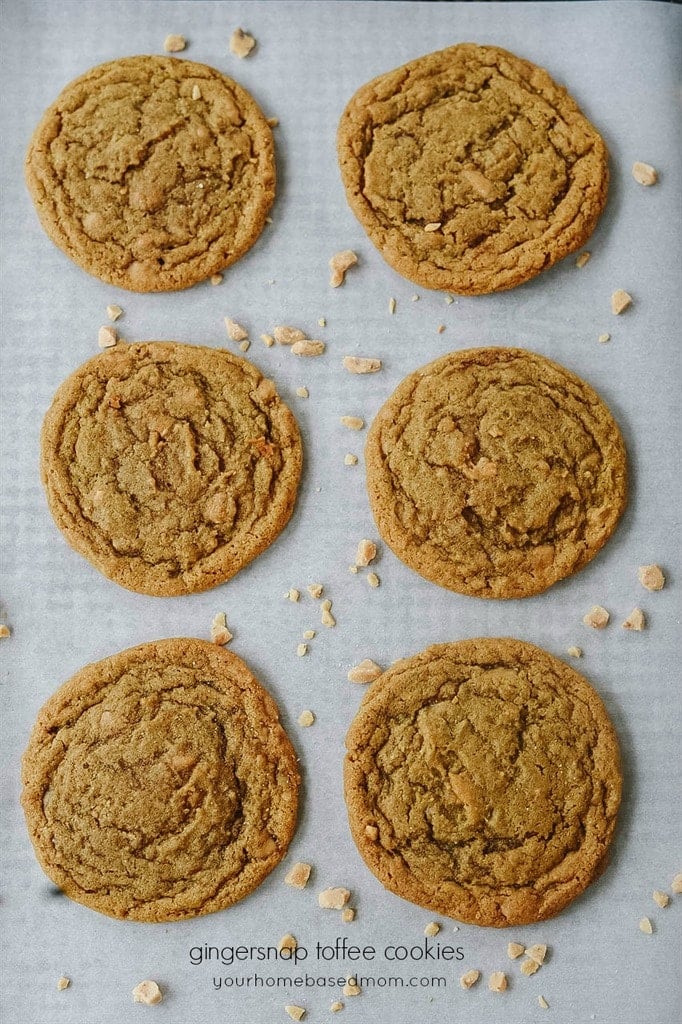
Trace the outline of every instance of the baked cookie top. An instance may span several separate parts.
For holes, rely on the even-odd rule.
[[[512,288],[531,278],[583,244],[593,230],[606,201],[608,182],[607,152],[604,142],[567,92],[542,69],[499,48],[465,43],[426,55],[376,79],[359,89],[345,108],[338,130],[338,151],[342,178],[350,205],[371,240],[394,270],[421,286],[467,294],[480,294]]]
[[[541,649],[518,640],[485,638],[438,645],[394,665],[371,685],[348,732],[345,766],[345,793],[353,839],[367,865],[387,889],[408,900],[464,922],[494,927],[528,924],[556,915],[601,872],[613,832],[621,793],[618,741],[601,699],[582,676]]]
[[[159,56],[134,56],[98,65],[69,84],[45,113],[32,138],[25,162],[26,181],[42,224],[49,237],[82,268],[110,284],[140,292],[184,289],[231,265],[257,240],[274,199],[275,169],[272,132],[255,100],[240,85],[211,67],[185,60]]]
[[[526,350],[514,348],[478,348],[451,353],[407,376],[380,410],[369,431],[366,447],[367,482],[370,504],[380,533],[399,558],[427,579],[460,593],[488,598],[513,598],[534,595],[583,567],[601,548],[615,528],[627,500],[626,457],[622,436],[606,405],[589,385],[555,362]]]
[[[288,522],[294,506],[302,460],[300,436],[294,416],[278,396],[274,384],[247,361],[223,350],[165,342],[117,344],[86,362],[60,386],[44,421],[41,439],[41,473],[52,515],[71,545],[109,578],[129,589],[158,596],[180,595],[211,588],[233,576],[271,543]]]
[[[282,859],[295,829],[299,780],[296,755],[278,719],[277,705],[241,660],[223,648],[201,640],[179,638],[143,644],[83,668],[48,700],[38,715],[23,762],[23,804],[31,839],[44,872],[71,898],[109,916],[144,921],[168,921],[213,912],[232,905],[256,888]]]

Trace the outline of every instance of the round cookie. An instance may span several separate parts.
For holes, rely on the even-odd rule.
[[[134,56],[98,65],[69,84],[45,113],[32,138],[25,162],[26,181],[43,227],[52,240],[84,270],[113,285],[140,292],[184,289],[226,268],[244,254],[258,238],[274,198],[275,168],[272,132],[256,101],[241,86],[215,69],[186,60],[157,56]]]
[[[478,639],[432,646],[417,656],[397,662],[371,685],[348,732],[344,774],[345,794],[353,838],[366,864],[387,889],[421,906],[468,923],[497,927],[528,924],[553,916],[580,894],[603,869],[620,802],[621,780],[617,739],[601,699],[582,676],[538,647],[513,639]]]
[[[210,589],[233,576],[271,543],[288,522],[294,506],[302,460],[300,436],[293,414],[277,395],[274,384],[247,361],[224,350],[162,342],[117,345],[90,359],[60,386],[44,421],[41,440],[41,473],[52,515],[71,545],[105,575],[130,590],[162,597]]]
[[[276,704],[240,659],[214,644],[194,639],[169,639],[141,645],[84,668],[54,694],[40,712],[23,760],[23,805],[31,839],[44,872],[71,898],[109,916],[140,921],[171,921],[213,912],[234,904],[255,889],[283,858],[295,829],[299,780],[296,755],[279,721]]]
[[[627,501],[626,454],[621,434],[606,405],[589,385],[560,365],[527,350],[511,348],[480,348],[453,352],[416,371],[403,380],[376,416],[369,432],[366,447],[367,483],[371,507],[381,536],[400,559],[428,580],[460,593],[487,598],[518,598],[537,594],[589,563],[611,535]]]
[[[403,276],[424,287],[472,295],[509,289],[525,282],[584,244],[593,230],[607,199],[608,155],[603,140],[570,97],[544,70],[497,47],[461,44],[422,57],[377,78],[358,90],[345,108],[338,130],[338,151],[341,173],[349,204],[368,235],[388,263]]]

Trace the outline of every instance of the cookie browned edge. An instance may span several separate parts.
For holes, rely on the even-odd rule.
[[[127,589],[152,596],[176,596],[208,590],[232,578],[272,544],[287,524],[294,510],[303,462],[301,438],[297,422],[289,407],[277,396],[278,415],[284,439],[287,443],[287,500],[282,502],[264,531],[249,534],[250,544],[239,543],[237,552],[233,543],[224,546],[202,560],[188,572],[169,580],[148,567],[140,574],[136,560],[122,556],[111,557],[109,547],[98,544],[96,532],[87,526],[76,502],[71,498],[68,477],[54,455],[54,445],[50,438],[59,428],[65,410],[78,398],[81,374],[96,371],[128,353],[154,346],[195,358],[225,358],[241,366],[252,379],[254,390],[265,377],[253,363],[226,350],[166,341],[150,341],[115,346],[87,360],[59,386],[42,425],[40,473],[52,516],[71,547],[107,577]]]
[[[387,890],[408,901],[468,924],[497,928],[534,923],[556,916],[601,876],[608,864],[610,847],[616,825],[622,793],[621,757],[617,735],[602,699],[587,680],[569,666],[534,644],[508,637],[472,639],[432,645],[416,655],[397,661],[370,685],[347,732],[343,772],[345,797],[351,834],[364,863]],[[500,653],[503,649],[507,658],[523,662],[536,658],[549,664],[578,689],[599,724],[602,749],[601,765],[609,769],[612,789],[608,800],[610,812],[609,824],[603,835],[601,856],[581,874],[562,886],[551,889],[539,908],[509,921],[500,908],[491,907],[490,901],[483,910],[475,897],[455,882],[447,883],[448,892],[440,895],[436,884],[430,890],[422,886],[399,856],[392,856],[382,847],[379,838],[373,839],[365,831],[367,825],[375,825],[375,819],[366,808],[366,776],[355,760],[366,752],[375,716],[380,720],[386,693],[391,693],[393,708],[400,709],[401,690],[395,679],[409,663],[419,663],[428,671],[428,663],[446,651],[451,654],[456,651],[464,663],[484,663]]]
[[[276,173],[274,142],[271,127],[257,102],[243,86],[217,69],[205,64],[157,54],[142,54],[109,61],[91,68],[68,83],[44,113],[33,134],[24,160],[24,173],[27,186],[43,229],[54,244],[82,269],[106,283],[135,292],[173,291],[186,289],[226,269],[237,261],[255,244],[262,232],[275,197]],[[230,252],[211,256],[208,250],[195,260],[192,270],[186,263],[157,275],[145,274],[143,278],[136,280],[127,272],[120,273],[93,257],[88,259],[88,250],[107,245],[84,236],[82,245],[74,246],[63,226],[64,214],[53,197],[54,183],[50,181],[51,171],[48,155],[54,125],[60,119],[60,102],[66,94],[88,83],[92,77],[109,69],[126,63],[148,61],[182,68],[188,75],[194,73],[204,77],[225,79],[237,98],[241,108],[258,128],[258,156],[261,164],[259,187],[261,193],[259,207],[254,213],[251,229],[234,248],[235,236],[231,237]]]
[[[224,648],[197,638],[176,637],[138,645],[83,667],[54,693],[40,709],[22,760],[22,790],[21,802],[34,852],[43,870],[68,897],[110,917],[136,921],[165,922],[209,914],[232,906],[255,890],[283,859],[296,829],[298,809],[298,793],[301,781],[297,755],[279,719],[279,710],[275,701],[242,660]],[[162,905],[156,913],[153,904],[123,913],[112,908],[107,898],[83,892],[64,869],[50,858],[51,845],[49,835],[43,837],[44,819],[43,802],[45,787],[50,782],[41,775],[44,747],[53,743],[61,723],[68,721],[69,708],[83,704],[104,685],[116,682],[132,663],[145,660],[153,654],[169,667],[183,661],[192,664],[205,664],[215,675],[211,685],[219,685],[221,676],[228,676],[230,684],[242,689],[247,714],[268,723],[269,741],[276,750],[278,771],[281,784],[277,787],[279,844],[274,851],[252,862],[234,886],[217,893],[200,907],[189,912],[165,912]]]
[[[448,353],[414,371],[401,380],[380,408],[369,429],[365,449],[365,461],[367,472],[367,490],[371,510],[381,537],[401,561],[424,578],[457,593],[488,599],[511,599],[535,596],[561,580],[574,575],[591,562],[615,532],[628,501],[628,483],[627,456],[621,432],[606,403],[590,384],[555,360],[526,349],[501,346],[462,349]],[[618,443],[618,476],[621,483],[620,500],[612,506],[614,514],[612,529],[601,538],[601,542],[586,549],[569,574],[547,580],[537,575],[534,586],[511,581],[506,586],[504,592],[489,590],[468,590],[454,585],[445,578],[451,576],[451,566],[447,561],[439,568],[438,560],[425,554],[422,546],[416,543],[405,543],[405,531],[394,532],[395,519],[387,509],[380,485],[381,481],[388,473],[384,466],[380,436],[383,425],[392,419],[392,407],[397,395],[442,363],[456,357],[464,361],[469,356],[476,355],[480,360],[485,352],[488,364],[496,360],[500,352],[545,361],[559,371],[588,394],[592,400],[607,410],[616,428]]]
[[[466,295],[476,295],[512,289],[536,276],[582,246],[592,234],[606,204],[609,182],[608,149],[601,135],[565,88],[557,83],[545,69],[500,47],[464,42],[422,56],[378,76],[358,89],[345,107],[337,131],[337,152],[341,175],[348,203],[371,241],[389,265],[403,277],[423,287]],[[544,250],[527,254],[522,262],[515,257],[507,261],[509,265],[491,272],[443,270],[434,264],[415,260],[411,247],[390,225],[383,226],[363,194],[364,171],[360,148],[374,129],[366,111],[377,99],[376,90],[390,79],[410,72],[427,61],[439,59],[457,51],[484,51],[501,60],[513,62],[528,80],[529,89],[539,91],[538,87],[550,93],[554,102],[560,103],[562,115],[569,120],[580,120],[594,132],[594,147],[599,156],[601,176],[598,188],[594,188],[589,200],[582,203],[580,225],[572,221],[569,230],[561,234],[558,241],[552,236]],[[385,239],[391,234],[390,245]]]

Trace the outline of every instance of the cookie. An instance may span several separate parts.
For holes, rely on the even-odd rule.
[[[497,47],[462,44],[419,58],[362,86],[348,103],[338,128],[338,151],[341,173],[349,204],[368,235],[388,263],[403,276],[424,287],[472,295],[509,289],[525,282],[584,244],[593,230],[607,199],[609,157],[603,140],[570,97],[544,70]]]
[[[134,56],[99,65],[68,84],[42,118],[32,138],[25,162],[26,181],[44,230],[55,243],[83,269],[110,284],[138,292],[166,291],[186,288],[230,266],[252,246],[260,234],[274,198],[275,168],[272,132],[260,108],[246,90],[215,69],[186,60],[157,56]]]
[[[278,719],[277,705],[241,660],[217,645],[194,639],[169,639],[137,646],[84,668],[56,692],[40,711],[23,760],[23,805],[31,839],[44,872],[72,899],[106,915],[140,921],[172,921],[227,908],[253,891],[283,858],[295,828],[299,779],[296,755]]]
[[[400,559],[425,578],[456,592],[486,598],[517,598],[538,594],[559,580],[576,572],[594,557],[613,532],[627,501],[626,456],[622,436],[606,405],[589,385],[558,364],[529,351],[512,348],[478,348],[451,353],[407,376],[383,406],[371,426],[366,445],[367,483],[371,507],[381,536]]]
[[[86,362],[60,386],[44,421],[41,440],[41,473],[52,515],[71,545],[109,578],[130,590],[162,597],[209,589],[228,579],[265,549],[284,528],[293,510],[303,457],[298,427],[290,409],[279,399],[274,385],[249,362],[224,350],[164,342],[116,345]]]
[[[484,638],[437,645],[392,666],[370,687],[348,732],[344,777],[346,799],[353,838],[367,866],[389,891],[421,906],[467,923],[497,927],[528,924],[553,916],[580,894],[603,869],[619,806],[621,786],[617,738],[601,699],[582,676],[538,647],[517,640]]]

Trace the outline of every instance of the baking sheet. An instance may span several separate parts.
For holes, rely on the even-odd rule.
[[[2,560],[1,618],[13,631],[0,650],[3,697],[3,900],[6,977],[0,996],[6,1021],[86,1024],[152,1017],[173,1024],[231,1020],[252,1024],[286,1020],[284,1004],[304,1005],[308,1021],[328,1022],[339,991],[321,980],[354,972],[367,979],[360,997],[343,999],[342,1021],[455,1022],[673,1022],[682,1010],[679,964],[682,896],[662,911],[650,898],[681,870],[679,640],[680,137],[680,8],[661,3],[405,3],[15,2],[3,6],[3,123]],[[484,635],[508,635],[535,642],[561,658],[574,643],[585,650],[580,669],[604,698],[621,740],[625,779],[624,800],[609,869],[557,919],[501,932],[446,921],[432,945],[462,947],[462,961],[388,963],[386,946],[419,945],[432,914],[387,893],[363,865],[350,839],[341,789],[343,738],[363,691],[345,680],[348,668],[366,656],[384,665],[435,642]],[[177,924],[152,926],[109,920],[56,894],[33,857],[19,806],[19,762],[34,717],[45,699],[80,666],[141,642],[174,635],[206,636],[215,612],[226,611],[235,650],[274,694],[301,759],[304,781],[299,827],[286,860],[249,898],[226,912]],[[117,326],[126,340],[165,339],[228,347],[223,316],[245,323],[253,340],[248,356],[276,382],[298,417],[305,441],[306,470],[293,520],[274,545],[233,580],[212,592],[166,601],[128,593],[102,577],[67,546],[48,514],[37,470],[40,421],[58,384],[97,349],[97,332],[112,301],[126,311]],[[371,417],[405,374],[446,351],[481,344],[519,344],[556,359],[591,382],[608,402],[627,439],[633,485],[629,507],[614,538],[585,570],[537,598],[500,603],[453,595],[417,577],[382,546],[376,567],[379,589],[347,571],[360,537],[376,538],[364,488],[363,438],[339,425],[340,415]],[[579,270],[573,257],[513,292],[446,302],[443,294],[416,288],[385,265],[346,206],[333,141],[342,107],[360,84],[408,60],[459,41],[495,43],[544,66],[566,86],[604,135],[611,153],[612,184],[607,208],[589,245],[591,261]],[[279,188],[271,227],[220,284],[166,295],[137,295],[101,283],[72,264],[43,234],[22,182],[22,160],[28,140],[43,110],[69,80],[99,62],[136,53],[160,53],[168,33],[183,33],[190,43],[183,56],[212,65],[237,78],[281,125],[276,130]],[[192,948],[273,945],[289,931],[310,954],[297,968],[271,962],[191,963]],[[328,342],[322,359],[298,360],[282,347],[265,349],[258,337],[278,323],[291,323]],[[506,943],[547,943],[552,953],[537,975],[526,979],[506,957]],[[358,918],[350,925],[317,906],[316,892],[332,884],[349,887]],[[314,949],[339,937],[378,950],[374,960],[320,962]],[[356,250],[360,261],[337,291],[328,286],[327,259],[344,247]],[[319,580],[332,600],[337,628],[325,629],[304,586]],[[152,1009],[132,1004],[131,988],[146,976],[160,982],[165,1001]],[[340,365],[346,354],[381,357],[384,369],[373,377],[352,377]],[[237,25],[254,33],[258,50],[242,62],[228,52],[228,36]],[[639,564],[661,563],[668,581],[661,593],[649,594],[636,582]],[[284,873],[297,859],[313,863],[314,876],[304,893],[283,885]],[[634,183],[629,170],[636,159],[658,167],[660,183],[648,190]],[[613,620],[604,632],[586,629],[581,618],[595,602],[609,609]],[[610,312],[610,294],[618,287],[633,294],[633,307],[617,319]],[[636,604],[647,613],[647,630],[629,634],[619,624]],[[511,985],[504,995],[488,992],[487,977],[493,970],[507,970]],[[307,658],[296,657],[295,647],[308,627],[318,631]],[[462,991],[458,976],[474,967],[485,977],[473,990]],[[316,713],[315,726],[302,730],[296,721],[304,707]],[[304,593],[298,605],[283,599],[292,585]],[[655,923],[651,937],[637,928],[643,915]],[[276,984],[277,976],[304,979],[292,988]],[[68,991],[55,990],[61,974],[73,979]],[[357,467],[343,464],[347,451],[359,455]]]

